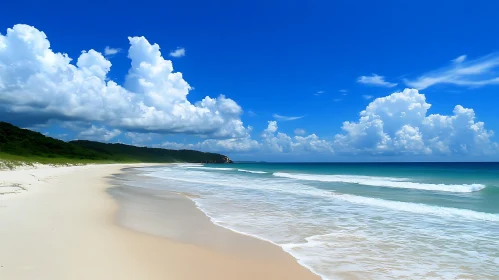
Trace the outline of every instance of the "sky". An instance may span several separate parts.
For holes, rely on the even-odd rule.
[[[156,147],[220,152],[236,160],[295,161],[412,161],[499,160],[499,119],[497,115],[499,80],[499,1],[206,1],[21,1],[3,3],[0,12],[0,119],[63,140],[84,139]]]

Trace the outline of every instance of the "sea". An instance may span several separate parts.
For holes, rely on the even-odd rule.
[[[297,259],[299,263],[324,279],[499,279],[499,163],[237,163],[224,165],[179,164],[141,169],[144,175],[158,181],[155,185],[167,190],[190,193],[197,206],[216,224],[236,232],[268,241],[275,244]]]

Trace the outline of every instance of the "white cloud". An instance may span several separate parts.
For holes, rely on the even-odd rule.
[[[372,76],[362,76],[358,77],[357,82],[363,84],[376,86],[387,87],[393,87],[397,86],[397,83],[392,83],[385,81],[384,76],[381,76],[376,74],[372,74]]]
[[[360,114],[359,120],[355,122],[344,122],[342,127],[343,133],[337,134],[331,142],[320,138],[314,134],[304,136],[306,132],[302,129],[295,129],[293,137],[279,131],[277,121],[269,121],[267,126],[262,132],[258,141],[249,136],[241,138],[220,140],[210,139],[194,144],[181,144],[168,142],[163,145],[167,147],[196,149],[219,152],[242,152],[261,153],[267,155],[283,153],[292,153],[298,155],[303,155],[317,153],[324,155],[337,153],[347,155],[363,154],[370,155],[403,155],[444,156],[455,155],[476,156],[497,154],[499,150],[498,144],[492,141],[493,132],[485,129],[485,124],[476,120],[474,111],[458,105],[454,107],[453,115],[428,114],[431,105],[427,103],[425,95],[414,89],[406,89],[401,92],[396,92],[390,95],[373,100]]]
[[[339,92],[343,93],[347,93],[349,91],[345,89],[340,89]]]
[[[278,126],[276,121],[269,121],[266,129],[260,134],[260,141],[255,140],[248,136],[244,138],[219,140],[215,139],[208,139],[204,141],[193,144],[183,144],[172,142],[164,142],[160,147],[178,149],[195,149],[214,152],[233,152],[237,153],[256,152],[264,152],[268,154],[285,153],[295,153],[299,154],[333,152],[330,144],[326,140],[320,139],[317,135],[313,134],[306,136],[297,136],[291,137],[284,133],[278,132]],[[304,130],[296,129],[295,134],[305,134]]]
[[[494,53],[474,60],[467,60],[466,54],[452,60],[452,65],[426,73],[413,80],[405,80],[405,82],[408,86],[420,89],[424,89],[439,84],[449,84],[459,86],[476,87],[493,84],[499,84],[499,54]]]
[[[74,64],[67,54],[53,52],[45,33],[27,25],[15,25],[12,29],[8,29],[6,35],[0,35],[0,110],[13,114],[31,115],[33,124],[45,122],[49,120],[93,122],[108,127],[134,132],[175,133],[195,134],[215,138],[234,138],[247,137],[248,132],[240,119],[243,110],[236,102],[222,95],[217,98],[206,97],[202,100],[193,104],[186,98],[191,88],[183,78],[182,73],[173,71],[172,61],[163,59],[158,44],[151,44],[145,37],[129,37],[130,47],[128,56],[131,60],[131,65],[124,87],[109,79],[107,75],[113,65],[102,54],[94,50],[83,51]]]
[[[326,141],[321,139],[314,134],[309,135],[305,137],[299,136],[291,137],[284,133],[278,132],[277,121],[269,121],[267,129],[265,129],[261,136],[262,150],[274,153],[287,153],[291,152],[298,153],[321,152],[333,152],[331,145]]]
[[[339,102],[343,100],[339,98],[338,98],[337,99],[333,99],[334,102]]]
[[[260,144],[259,142],[248,137],[242,138],[224,139],[220,140],[216,139],[208,139],[194,144],[190,143],[163,142],[163,143],[157,146],[162,148],[173,149],[192,149],[205,151],[212,152],[220,152],[224,153],[231,152],[235,152],[242,153],[247,152],[256,151],[260,149]]]
[[[174,142],[167,141],[158,145],[154,145],[154,147],[160,148],[177,150],[186,149],[194,149],[189,147],[189,144],[186,144]]]
[[[160,134],[154,133],[139,133],[131,132],[127,132],[126,131],[125,136],[130,139],[132,144],[142,146],[148,143],[150,143],[156,140],[160,137]]]
[[[297,135],[304,135],[306,132],[304,129],[298,128],[294,130],[294,133]]]
[[[122,51],[120,48],[112,48],[108,46],[106,46],[104,50],[104,54],[105,56],[109,56],[114,55]]]
[[[169,55],[176,58],[182,57],[186,55],[186,53],[185,48],[178,48],[175,50],[170,52]]]
[[[365,100],[369,100],[373,98],[373,96],[371,95],[362,95],[362,96]]]
[[[322,152],[333,153],[333,149],[330,143],[325,140],[320,139],[316,134],[312,134],[305,137],[301,136],[295,136],[294,138],[293,151],[309,153]]]
[[[78,134],[78,139],[101,141],[107,142],[121,134],[121,131],[117,129],[108,129],[104,127],[98,127],[94,125],[90,125],[92,126],[87,129],[82,131]]]
[[[300,119],[304,117],[305,116],[284,116],[277,114],[273,114],[273,117],[278,120],[283,121],[290,121]]]
[[[268,124],[267,128],[263,131],[262,136],[265,135],[274,134],[278,129],[277,121],[269,121]]]
[[[475,114],[473,110],[464,108],[458,104],[450,116],[435,114],[426,115],[431,105],[427,103],[424,94],[419,93],[417,89],[406,89],[401,92],[396,92],[388,96],[375,99],[361,112],[359,122],[344,122],[342,129],[345,133],[336,135],[333,146],[335,150],[344,153],[392,154],[431,155],[449,155],[453,154],[470,155],[486,155],[495,153],[499,150],[497,144],[491,141],[493,132],[485,129],[484,122],[475,122]]]
[[[316,96],[320,96],[320,95],[325,93],[325,91],[321,90],[319,91],[318,91],[315,93],[313,94]]]
[[[462,55],[452,60],[452,62],[457,63],[461,63],[465,61],[467,57],[466,55]]]
[[[198,149],[207,151],[230,152],[247,152],[254,151],[259,149],[260,145],[257,141],[252,139],[248,137],[249,138],[229,139],[217,140],[213,139],[209,139],[199,143],[191,146],[192,147]]]
[[[497,153],[499,147],[491,139],[493,132],[485,129],[485,124],[476,120],[475,111],[457,105],[451,115],[427,114],[431,105],[426,102],[425,96],[414,89],[408,89],[372,101],[361,113],[358,121],[343,123],[343,133],[335,135],[332,143],[313,134],[293,137],[278,131],[277,121],[270,121],[258,140],[251,138],[251,128],[244,126],[240,118],[243,112],[237,103],[222,95],[217,98],[206,97],[192,104],[187,97],[192,87],[183,79],[182,73],[174,72],[172,62],[163,58],[158,44],[151,44],[145,37],[129,37],[130,47],[128,53],[132,65],[126,77],[124,85],[119,85],[107,76],[113,65],[104,55],[94,50],[83,51],[74,62],[67,54],[53,52],[45,33],[26,25],[16,25],[4,35],[0,34],[0,114],[31,116],[31,126],[54,120],[67,124],[88,123],[94,124],[75,128],[81,138],[108,141],[120,135],[122,131],[129,131],[125,136],[136,142],[146,142],[156,134],[175,133],[195,134],[209,139],[193,144],[164,143],[164,146],[226,152],[263,152],[268,153],[291,152],[295,153],[330,152],[347,153],[431,155],[480,155]],[[499,66],[499,57],[491,55],[477,60],[467,60],[465,56],[455,59],[451,67],[428,74],[415,82],[427,87],[439,83],[474,86],[490,83],[499,77],[495,72]],[[275,119],[282,121],[299,119],[304,116],[293,117],[274,114]],[[379,76],[378,84],[392,85]]]

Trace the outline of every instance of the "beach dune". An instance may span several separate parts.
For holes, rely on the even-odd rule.
[[[43,168],[0,172],[0,214],[0,279],[49,279],[53,280],[82,279],[321,279],[298,264],[296,260],[276,246],[266,242],[238,234],[211,224],[192,202],[179,195],[171,194],[169,208],[163,208],[158,204],[150,204],[154,209],[144,207],[144,192],[134,199],[132,191],[121,188],[109,189],[112,176],[128,165],[91,165],[74,167]],[[157,218],[157,211],[171,212],[166,220]],[[155,226],[144,224],[149,213]],[[177,235],[160,234],[175,231]],[[187,230],[191,232],[184,235],[178,233]],[[219,240],[212,243],[206,240]],[[182,227],[177,230],[170,227]]]

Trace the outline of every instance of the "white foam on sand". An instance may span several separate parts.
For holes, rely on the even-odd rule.
[[[166,168],[169,170],[148,170],[149,175],[160,179],[161,185],[179,189],[201,196],[191,198],[202,211],[216,224],[236,232],[268,241],[279,246],[297,259],[299,263],[324,279],[335,279],[348,277],[390,279],[408,278],[415,279],[430,279],[434,277],[441,279],[455,279],[467,273],[468,269],[447,269],[459,262],[480,271],[480,275],[485,277],[493,274],[494,270],[488,260],[498,243],[490,233],[498,229],[499,215],[463,209],[345,194],[314,187],[301,180],[276,176],[257,176],[244,172],[222,173],[215,170],[180,168]],[[383,177],[391,182],[400,183],[408,179]],[[479,257],[471,255],[474,249],[484,253]],[[361,179],[372,178],[360,175]]]

